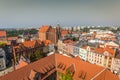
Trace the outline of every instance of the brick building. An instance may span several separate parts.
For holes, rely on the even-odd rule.
[[[25,57],[29,59],[30,58],[30,54],[33,53],[34,54],[36,50],[40,50],[42,52],[40,53],[45,53],[50,52],[49,47],[49,45],[52,45],[50,40],[43,40],[45,41],[38,40],[35,40],[31,41],[26,41],[17,45],[13,46],[13,53],[14,57],[14,61],[15,63],[17,59],[17,63],[19,61],[21,56]],[[53,46],[52,48],[54,48]],[[52,49],[51,50],[52,52]]]
[[[68,34],[69,34],[69,30],[64,30],[61,28],[60,27],[59,23],[56,28],[51,27],[53,26],[48,25],[44,25],[40,28],[38,32],[39,38],[41,40],[51,40],[53,44],[54,43],[57,43],[59,38],[64,36]]]

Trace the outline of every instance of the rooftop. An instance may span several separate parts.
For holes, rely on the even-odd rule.
[[[11,41],[12,40],[17,40],[18,39],[17,35],[16,37],[7,37],[7,40]]]
[[[47,32],[50,27],[50,25],[43,25],[39,30],[39,32]]]
[[[109,54],[109,56],[114,57],[115,55],[115,50],[109,47],[103,47],[105,48],[99,47],[88,46],[84,46],[81,48],[86,49],[88,48],[86,47],[90,47],[90,49],[93,53],[94,52],[101,54],[104,54],[104,52],[108,52]]]
[[[6,31],[0,31],[0,37],[6,36]]]
[[[83,78],[84,76],[85,80],[91,80],[89,79],[96,80],[119,80],[118,76],[117,76],[113,74],[108,70],[102,67],[98,66],[97,65],[88,63],[81,60],[75,59],[77,58],[72,58],[61,55],[57,53],[56,53],[41,59],[28,65],[21,68],[4,76],[0,77],[0,80],[17,80],[15,79],[20,80],[29,80],[28,78],[32,77],[37,73],[35,72],[39,72],[41,74],[45,74],[47,75],[40,77],[43,79],[41,80],[45,79],[45,77],[49,76],[52,72],[57,71],[62,72],[60,73],[65,73],[68,68],[73,74],[73,76],[72,76],[74,80],[82,80],[82,76]]]

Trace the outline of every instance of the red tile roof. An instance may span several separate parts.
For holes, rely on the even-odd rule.
[[[13,40],[17,40],[19,38],[17,37],[9,37],[6,39],[10,41]]]
[[[105,51],[109,52],[112,56],[115,56],[115,49],[109,48],[110,47],[105,47],[104,50]]]
[[[69,65],[74,63],[76,68],[76,71],[73,77],[75,80],[79,80],[79,77],[78,76],[80,71],[83,71],[88,73],[88,75],[91,75],[87,77],[90,78],[85,80],[89,80],[94,76],[100,71],[104,68],[100,67],[99,67],[95,65],[94,65],[84,62],[81,60],[82,61],[72,58],[65,57],[63,56],[58,56],[60,55],[56,56],[57,60],[56,62],[59,63],[57,62],[62,62],[62,63],[67,65],[68,67]]]
[[[61,32],[61,36],[64,36],[68,34],[69,32],[69,30],[62,30]]]
[[[50,26],[51,25],[43,25],[39,30],[39,32],[47,32],[49,30]]]
[[[20,63],[16,66],[16,69],[19,69],[27,65],[28,65],[28,63],[22,60],[23,61],[18,62]]]
[[[104,48],[97,48],[96,47],[95,52],[102,54],[104,52]]]
[[[85,78],[85,80],[89,80],[93,78],[95,79],[93,80],[119,80],[118,76],[117,76],[113,74],[109,71],[106,69],[102,67],[98,66],[97,65],[88,63],[81,60],[76,60],[78,59],[68,57],[58,54],[53,54],[51,55],[41,59],[26,66],[22,68],[8,74],[2,77],[0,77],[0,80],[17,80],[15,79],[20,80],[28,80],[28,77],[30,77],[31,71],[32,70],[36,71],[43,74],[45,74],[47,75],[43,77],[43,80],[52,73],[56,70],[62,73],[65,73],[67,69],[70,69],[73,73],[73,79],[76,80],[83,80],[80,78]],[[49,70],[53,69],[52,70],[52,71]]]
[[[67,39],[69,40],[64,40],[63,43],[70,44],[74,44],[72,45],[76,44],[76,41],[72,41],[71,39]]]
[[[102,48],[100,47],[97,48],[89,46],[92,52],[97,52],[95,53],[103,54],[106,50],[108,52],[113,56],[115,56],[115,50],[109,47]],[[87,46],[84,46],[83,49],[87,49]]]
[[[29,77],[30,80],[34,80],[34,78],[37,72],[33,70],[31,70]]]
[[[6,38],[6,31],[0,31],[0,37],[1,37],[5,36]]]
[[[36,40],[32,41],[26,41],[22,43],[25,47],[34,47],[36,42]]]
[[[83,74],[80,74],[84,77],[85,75],[85,80],[90,80],[91,79],[104,69],[105,68],[96,65],[85,62],[81,60],[78,60],[73,58],[67,57],[61,55],[57,55],[57,53],[55,57],[56,57],[56,64],[60,63],[61,61],[61,63],[66,65],[67,66],[72,65],[70,64],[74,64],[76,70],[74,75],[73,76],[74,79],[77,80],[82,80],[79,78],[80,72]],[[109,70],[109,72],[111,76],[108,76],[106,72],[105,71],[102,73],[105,73],[104,77],[101,76],[99,77],[102,77],[102,80],[106,77],[105,76],[111,77],[109,78],[111,79],[106,78],[105,80],[118,80],[118,78],[115,74],[114,76]]]
[[[56,56],[52,55],[48,57],[46,57],[30,64],[21,68],[21,69],[16,70],[4,76],[0,77],[0,80],[17,80],[15,79],[20,80],[28,80],[29,75],[30,77],[31,70],[33,70],[44,74],[45,73],[48,71],[44,69],[47,69],[48,66],[51,71],[54,67],[55,65],[55,57]]]
[[[44,46],[47,46],[52,43],[51,40],[45,40],[42,42],[46,45]]]
[[[108,70],[106,70],[105,79],[106,80],[120,80],[120,78],[118,76],[111,74],[112,73]]]

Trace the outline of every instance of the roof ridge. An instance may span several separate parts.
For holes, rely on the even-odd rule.
[[[56,66],[57,66],[57,60],[56,62],[57,58],[56,60],[56,54],[54,53],[55,65]],[[56,68],[57,68],[58,67],[56,67]]]
[[[105,68],[97,74],[91,79],[89,80],[95,80],[93,79],[97,77],[106,70],[106,68]]]

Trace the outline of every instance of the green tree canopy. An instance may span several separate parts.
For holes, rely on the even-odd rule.
[[[32,62],[36,61],[36,55],[33,53],[31,53],[30,56],[30,61]]]
[[[45,57],[43,53],[42,54],[40,50],[36,50],[35,53],[31,53],[30,56],[30,61],[33,62],[38,60],[44,57]]]
[[[37,60],[44,57],[43,52],[42,54],[40,50],[36,50],[35,54],[36,56],[36,58]]]
[[[25,32],[29,32],[31,34],[37,34],[38,30],[34,29],[28,29],[26,30],[11,30],[7,31],[7,37],[16,36],[17,36],[24,33]]]
[[[67,74],[65,74],[58,72],[58,73],[61,78],[61,80],[73,80],[72,76],[69,70],[67,70],[66,73]]]
[[[6,43],[2,42],[0,42],[0,47],[5,47]]]

